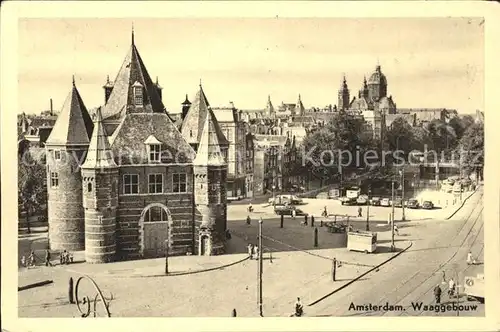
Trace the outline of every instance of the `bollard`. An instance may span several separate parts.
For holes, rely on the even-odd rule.
[[[337,264],[336,264],[337,262],[335,257],[333,260],[332,274],[332,278],[335,283],[336,280],[336,268]]]
[[[316,227],[314,230],[314,247],[318,247],[318,230]]]
[[[74,292],[73,287],[73,279],[71,276],[69,280],[68,296],[69,302],[72,304],[74,304],[74,300],[73,296]]]
[[[280,228],[283,228],[284,219],[284,215],[282,213],[280,220]]]
[[[314,227],[314,217],[312,214],[311,219],[311,227]]]
[[[237,314],[236,309],[233,309],[232,312],[232,317],[237,317]]]

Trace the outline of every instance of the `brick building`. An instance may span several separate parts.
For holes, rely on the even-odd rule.
[[[196,133],[196,141],[186,139],[177,128],[163,105],[159,83],[153,83],[135,45],[133,33],[131,47],[114,81],[107,81],[104,87],[105,104],[97,110],[92,120],[74,83],[46,144],[47,161],[49,240],[51,250],[85,250],[86,261],[98,263],[162,255],[168,244],[171,255],[191,253],[207,255],[224,253],[226,222],[226,185],[227,168],[222,151],[225,142],[220,140],[220,129],[212,113],[205,112]],[[201,87],[190,108],[195,108],[208,103]]]

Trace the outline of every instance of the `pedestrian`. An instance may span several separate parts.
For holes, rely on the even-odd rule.
[[[324,208],[322,215],[323,217],[327,217],[328,215],[327,208],[325,205]]]
[[[390,212],[388,215],[388,217],[387,224],[390,225],[391,225],[391,221],[392,217],[391,219],[392,216]]]
[[[314,223],[315,219],[314,215],[311,215],[311,227],[314,227]]]
[[[69,251],[67,252],[66,253],[65,261],[66,265],[69,265],[71,260],[71,264],[73,260],[73,256]]]
[[[35,254],[33,250],[30,252],[28,266],[30,266],[34,267],[35,265]]]
[[[251,219],[249,215],[248,215],[246,219],[247,226],[248,225],[252,224],[251,223]]]
[[[232,317],[237,317],[237,314],[236,309],[233,309],[232,312]]]
[[[469,251],[467,255],[467,259],[466,261],[468,265],[474,264],[473,263],[472,253]]]
[[[450,278],[449,282],[449,286],[448,293],[449,291],[449,296],[454,296],[455,290],[455,283],[453,279],[454,278]]]
[[[292,214],[292,218],[295,219],[296,215],[296,210],[294,209],[292,209],[291,214]]]
[[[259,257],[259,250],[258,245],[254,245],[253,248],[253,253],[255,257],[255,259],[257,259],[258,261]]]
[[[441,282],[446,283],[446,277],[444,269],[442,272],[442,277],[443,281]]]
[[[359,207],[358,210],[358,217],[362,217],[362,207]]]
[[[66,254],[66,250],[65,250],[61,253],[60,254],[60,265],[61,265],[65,264]]]
[[[250,242],[247,247],[250,260],[254,259],[253,258],[253,246]]]
[[[304,225],[307,226],[308,224],[308,216],[306,215],[304,215]]]
[[[48,266],[52,264],[50,262],[51,256],[49,249],[46,249],[45,256],[45,266]]]
[[[295,315],[298,317],[302,316],[303,312],[303,306],[301,302],[299,296],[295,304]]]
[[[394,231],[399,237],[399,230],[397,226],[397,225],[394,224]]]
[[[442,291],[439,285],[439,283],[434,289],[434,293],[435,299],[437,304],[440,304],[441,295]]]
[[[26,257],[24,254],[21,258],[21,265],[22,267],[26,267]]]

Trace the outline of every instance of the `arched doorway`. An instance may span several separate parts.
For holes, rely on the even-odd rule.
[[[171,234],[172,218],[169,209],[164,204],[158,203],[152,203],[145,207],[141,214],[139,222],[140,244],[140,254],[144,257],[159,257],[164,256],[167,243],[171,247]]]

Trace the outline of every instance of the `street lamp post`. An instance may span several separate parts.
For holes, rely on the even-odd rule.
[[[259,251],[258,249],[259,255],[258,274],[259,278],[259,282],[258,286],[259,290],[259,313],[260,317],[263,317],[263,313],[262,300],[263,296],[262,295],[262,286],[263,264],[263,256],[262,235],[262,227],[263,221],[261,217],[259,220]]]
[[[368,194],[367,209],[366,227],[366,231],[368,231],[370,230],[369,225],[369,220],[370,206],[370,202],[371,190],[368,190]]]
[[[404,175],[405,177],[404,169],[404,165],[401,172],[402,180],[402,221],[404,221],[406,220],[405,215],[405,184]]]
[[[273,207],[274,207],[276,203],[275,202],[275,189],[276,187],[274,183],[274,178],[273,181],[272,189],[273,201]]]
[[[392,182],[392,208],[391,227],[391,251],[393,251],[395,250],[394,239],[394,219],[395,215],[394,202],[394,179]]]
[[[169,255],[169,241],[167,240],[165,240],[165,275],[168,275],[169,271],[168,261]]]

